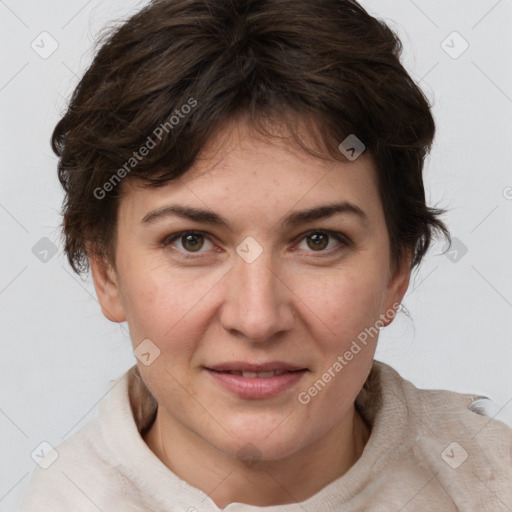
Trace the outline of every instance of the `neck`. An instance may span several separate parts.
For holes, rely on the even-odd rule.
[[[321,438],[281,460],[259,461],[253,465],[244,466],[239,460],[220,451],[176,422],[159,407],[155,421],[144,437],[145,442],[160,460],[181,479],[208,494],[220,509],[231,503],[236,502],[257,506],[281,505],[304,501],[341,476],[358,460],[363,451],[370,434],[370,429],[354,407],[347,411],[343,419]]]

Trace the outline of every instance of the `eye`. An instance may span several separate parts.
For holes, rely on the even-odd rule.
[[[345,246],[351,245],[346,237],[340,233],[318,230],[309,232],[304,235],[301,242],[297,247],[300,249],[311,250],[307,252],[336,252],[340,250]],[[305,242],[306,247],[303,246]]]
[[[162,245],[165,247],[172,245],[178,249],[186,253],[193,253],[206,252],[201,250],[206,244],[207,250],[212,248],[213,244],[206,234],[199,231],[188,231],[175,234],[167,237],[162,241]]]
[[[311,253],[311,252],[331,254],[337,253],[350,245],[350,241],[346,236],[341,233],[322,230],[313,230],[302,235],[299,239],[299,243],[293,250],[298,249]],[[162,240],[161,246],[165,248],[172,246],[186,258],[190,257],[194,254],[203,254],[215,248],[215,244],[211,240],[207,233],[200,231],[185,231],[170,235]]]

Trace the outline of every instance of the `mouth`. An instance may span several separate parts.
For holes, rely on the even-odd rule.
[[[267,378],[274,377],[282,375],[286,373],[293,373],[290,371],[284,370],[266,371],[262,371],[258,372],[237,370],[229,371],[222,371],[210,369],[213,371],[220,373],[225,373],[227,374],[241,376],[245,378]],[[295,370],[292,372],[303,371],[301,370]]]
[[[279,376],[288,373],[307,371],[309,370],[307,368],[280,361],[275,361],[259,364],[237,361],[218,364],[205,368],[218,373],[223,373],[240,376],[247,378],[269,378]]]
[[[250,399],[258,399],[275,397],[295,387],[309,369],[281,362],[272,362],[258,365],[244,362],[231,362],[204,368],[217,384],[241,398]]]

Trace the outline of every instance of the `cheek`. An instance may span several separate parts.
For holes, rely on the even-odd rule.
[[[125,276],[122,288],[122,299],[132,339],[135,345],[145,338],[149,338],[163,349],[170,350],[179,342],[179,349],[186,352],[186,347],[194,338],[194,331],[198,330],[208,314],[208,294],[223,276],[217,272],[199,273],[187,268],[177,269],[161,263],[156,264],[148,259],[147,261],[131,259],[123,270]]]
[[[318,280],[303,278],[300,287],[296,288],[296,294],[304,300],[305,310],[310,310],[309,316],[318,334],[316,338],[321,340],[326,350],[340,350],[358,336],[364,329],[373,325],[379,316],[385,284],[381,274],[374,269],[358,269],[354,267],[345,270]]]
[[[321,416],[325,429],[333,426],[354,400],[365,382],[372,363],[378,338],[378,330],[374,325],[380,314],[381,300],[385,282],[379,270],[375,267],[372,271],[347,267],[345,271],[332,275],[321,282],[304,279],[300,293],[307,298],[303,313],[310,321],[308,328],[312,336],[316,341],[315,351],[319,358],[315,367],[315,371],[299,391],[298,399],[301,404],[305,404],[304,414],[314,422]]]

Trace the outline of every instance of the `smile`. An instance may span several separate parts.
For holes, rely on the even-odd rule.
[[[258,399],[271,398],[285,393],[295,387],[309,370],[305,368],[301,368],[281,363],[272,363],[265,365],[257,365],[234,363],[230,363],[207,368],[204,368],[215,383],[224,389],[237,396],[244,399]]]
[[[235,370],[233,371],[219,372],[222,373],[228,373],[228,374],[241,376],[245,378],[266,378],[278,376],[287,372],[285,370],[267,371],[258,372],[244,371],[239,371]]]

